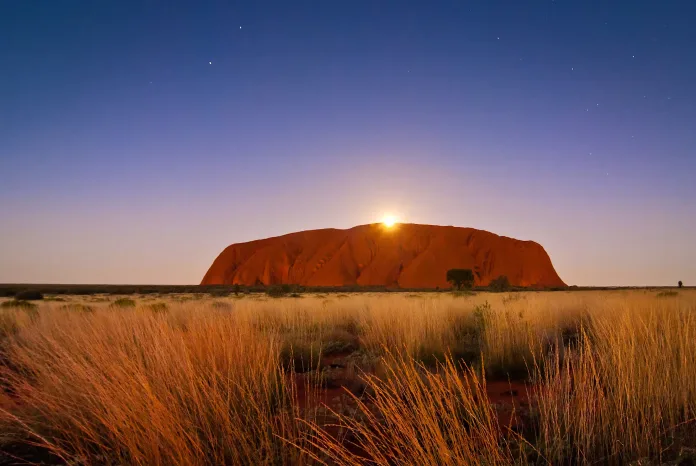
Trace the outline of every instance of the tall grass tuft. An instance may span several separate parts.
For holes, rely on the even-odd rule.
[[[400,464],[423,465],[457,465],[510,464],[514,462],[513,454],[500,426],[492,404],[486,402],[486,381],[473,370],[457,364],[450,358],[446,359],[437,372],[431,372],[405,353],[388,353],[383,360],[383,372],[381,376],[366,374],[364,378],[369,394],[364,398],[354,397],[357,407],[351,414],[335,413],[343,436],[331,436],[317,424],[311,424],[314,433],[310,443],[324,454],[332,465],[387,465]]]
[[[589,458],[608,464],[624,464],[630,460],[646,457],[654,458],[661,462],[671,458],[689,438],[694,439],[696,416],[696,308],[659,305],[641,308],[620,308],[593,314],[592,325],[583,329],[578,349],[561,357],[557,352],[542,360],[538,402],[539,416],[539,447],[554,464],[585,461]]]
[[[43,315],[32,329],[20,329],[15,344],[9,348],[8,357],[19,370],[3,372],[24,410],[4,414],[35,443],[64,459],[107,457],[115,463],[151,465],[256,464],[301,464],[304,456],[296,450],[284,448],[283,438],[295,438],[299,433],[296,408],[292,402],[293,388],[284,379],[278,365],[278,339],[273,335],[259,334],[226,315],[199,309],[182,321],[163,319],[151,312],[102,310],[90,314],[55,311]]]

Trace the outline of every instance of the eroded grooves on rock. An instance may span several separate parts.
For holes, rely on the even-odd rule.
[[[368,224],[345,230],[333,229],[311,230],[229,246],[217,257],[203,279],[202,285],[225,284],[253,285],[260,283],[267,285],[290,283],[311,286],[341,286],[352,285],[375,286],[398,286],[404,288],[447,288],[446,271],[452,268],[470,268],[477,271],[476,285],[485,285],[500,275],[506,275],[513,286],[529,286],[552,287],[565,285],[556,272],[547,253],[541,245],[532,241],[523,241],[472,228],[411,224],[399,224],[393,228],[386,228],[381,224]]]

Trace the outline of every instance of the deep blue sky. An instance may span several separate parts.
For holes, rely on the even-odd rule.
[[[119,2],[3,0],[0,9],[0,282],[123,283],[198,283],[219,250],[231,243],[313,228],[346,227],[377,221],[388,211],[408,222],[468,226],[542,243],[565,282],[583,285],[627,285],[696,284],[696,1],[520,0],[438,2],[332,1],[222,2],[123,1]]]

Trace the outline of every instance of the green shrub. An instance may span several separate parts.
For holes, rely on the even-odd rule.
[[[484,311],[480,310],[467,314],[458,314],[452,317],[452,332],[454,339],[454,343],[449,349],[449,355],[456,361],[463,361],[470,365],[480,360],[481,354],[484,344],[485,316]]]
[[[353,316],[347,316],[342,318],[339,322],[335,327],[337,329],[348,333],[356,337],[362,335],[364,332],[364,330],[357,318]]]
[[[285,284],[280,285],[275,285],[271,286],[266,289],[266,294],[270,297],[281,297],[286,296],[292,293],[296,295],[302,289],[296,285]]]
[[[482,304],[476,306],[473,311],[473,316],[476,320],[478,325],[484,330],[486,324],[490,318],[490,314],[492,310],[490,303],[487,301]]]
[[[474,272],[470,269],[449,269],[446,274],[446,280],[458,289],[464,288],[468,289],[472,287],[474,283]]]
[[[46,297],[45,296],[44,301],[59,302],[64,302],[67,300],[61,297]]]
[[[22,301],[43,300],[44,298],[43,294],[37,290],[26,290],[18,292],[15,296],[15,300]]]
[[[284,296],[288,293],[280,286],[270,286],[266,291],[266,295],[270,297],[274,297],[275,298]]]
[[[221,301],[213,301],[215,302],[211,303],[211,307],[218,310],[231,310],[233,306],[229,303]]]
[[[456,315],[452,318],[452,333],[456,341],[464,341],[468,343],[471,343],[479,347],[483,340],[483,334],[485,327],[485,322],[479,314],[471,313],[470,314]]]
[[[323,335],[322,339],[322,354],[329,355],[339,353],[351,353],[359,349],[360,345],[359,338],[355,335],[345,330],[337,329],[327,334]]]
[[[315,344],[307,344],[303,342],[296,342],[293,344],[286,342],[282,347],[280,353],[280,361],[281,367],[285,370],[300,373],[308,372],[319,368],[320,362],[320,350]]]
[[[87,305],[80,303],[69,303],[71,304],[67,304],[60,307],[61,310],[73,311],[90,313],[94,311],[93,308]]]
[[[37,305],[27,301],[15,300],[3,302],[0,306],[0,308],[5,309],[15,309],[23,311],[29,317],[32,322],[36,320],[39,316],[38,307]]]
[[[120,298],[115,301],[112,304],[113,307],[127,308],[131,308],[136,306],[136,302],[132,299],[128,298]]]
[[[15,299],[10,301],[3,302],[0,306],[2,308],[9,309],[13,308],[30,310],[38,308],[36,305],[27,301],[19,300]]]
[[[152,312],[157,313],[164,313],[168,311],[168,306],[166,303],[162,302],[157,302],[159,303],[153,303],[148,305],[148,307]]]
[[[489,288],[493,291],[501,292],[510,290],[510,284],[507,276],[502,275],[490,281]]]
[[[293,290],[292,286],[285,284],[283,285],[277,285],[269,286],[266,290],[266,294],[272,298],[279,298],[286,295],[290,294]]]

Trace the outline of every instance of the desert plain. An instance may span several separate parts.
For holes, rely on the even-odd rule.
[[[43,300],[26,302],[3,297],[0,305],[0,443],[3,464],[130,464],[147,465],[260,464],[397,465],[586,464],[694,464],[696,449],[696,289],[656,289],[490,292],[479,291],[323,293],[260,293],[247,290],[211,294],[45,295]]]

